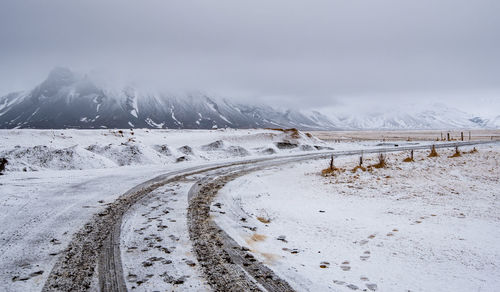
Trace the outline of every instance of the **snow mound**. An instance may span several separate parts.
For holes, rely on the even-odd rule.
[[[131,144],[125,143],[124,144],[116,145],[111,144],[103,146],[95,144],[88,146],[86,150],[105,157],[110,160],[114,162],[119,166],[132,165],[146,164],[151,162],[143,153],[140,146]]]
[[[205,155],[202,155],[203,158],[211,160],[216,159],[220,159],[234,157],[243,157],[251,155],[251,153],[243,147],[238,145],[232,145],[228,146],[223,140],[218,140],[211,143],[201,146],[200,149],[205,152]]]
[[[307,145],[301,145],[300,148],[302,151],[313,151],[315,148],[313,146],[309,145],[305,144]]]
[[[91,169],[117,167],[133,165],[157,165],[190,161],[212,161],[264,155],[283,154],[288,154],[296,152],[329,149],[325,142],[295,129],[260,129],[238,130],[227,129],[211,130],[159,130],[135,129],[128,130],[0,130],[0,158],[4,157],[9,161],[5,172],[20,171],[29,171],[47,169],[57,170],[70,169]]]
[[[159,153],[165,156],[171,156],[172,154],[171,150],[169,149],[168,145],[164,144],[165,145],[153,145],[152,148]]]
[[[269,155],[276,154],[277,152],[274,148],[268,147],[270,148],[263,148],[257,149],[260,154]]]
[[[201,149],[205,151],[209,151],[222,150],[224,147],[224,142],[221,140],[217,140],[217,141],[210,143],[206,145],[201,146]]]
[[[244,148],[240,146],[229,146],[226,151],[230,154],[234,156],[238,156],[242,157],[250,155],[250,153]]]
[[[11,171],[34,171],[46,168],[49,169],[63,170],[76,169],[86,169],[110,167],[110,163],[101,159],[96,155],[76,146],[58,149],[41,145],[30,147],[25,147],[17,146],[12,150],[1,152],[0,156],[5,157],[9,162],[7,165],[6,170]]]
[[[194,155],[193,149],[189,146],[188,145],[184,145],[184,146],[179,147],[177,150],[182,153],[186,155]]]

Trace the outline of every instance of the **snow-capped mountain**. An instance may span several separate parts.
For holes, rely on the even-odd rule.
[[[485,128],[489,127],[488,122],[479,117],[475,117],[468,113],[449,107],[443,104],[435,103],[423,108],[413,108],[409,106],[402,108],[392,108],[385,112],[374,111],[362,114],[350,115],[342,113],[337,116],[339,122],[344,128],[355,129],[378,129],[382,130],[401,129],[454,129],[459,128],[463,129],[478,128]]]
[[[491,120],[473,116],[457,110],[441,106],[436,109],[410,112],[398,111],[365,114],[356,116],[345,113],[333,115],[326,115],[318,111],[281,110],[265,105],[255,105],[233,102],[229,100],[210,97],[202,94],[178,96],[163,94],[154,94],[141,92],[131,87],[114,90],[99,86],[88,77],[80,77],[66,68],[56,68],[50,72],[46,80],[30,91],[12,93],[0,98],[0,128],[118,128],[166,128],[173,129],[184,128],[188,129],[235,128],[297,128],[305,130],[372,129],[427,129],[499,127],[500,117]]]
[[[500,115],[497,116],[492,118],[485,121],[486,125],[486,127],[491,128],[499,129],[500,127]]]
[[[87,77],[79,78],[69,70],[64,68],[55,68],[44,82],[29,92],[12,93],[0,99],[0,128],[128,128],[132,127],[145,128],[171,128],[206,129],[226,127],[234,128],[293,127],[308,129],[333,128],[320,113],[312,113],[307,116],[297,111],[286,110],[282,111],[274,109],[268,106],[257,106],[233,103],[225,99],[219,100],[204,95],[170,96],[165,95],[143,94],[133,88],[127,87],[121,90],[108,90],[99,87]]]

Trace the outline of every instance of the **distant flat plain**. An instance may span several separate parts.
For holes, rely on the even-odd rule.
[[[469,133],[472,140],[500,140],[500,129],[490,130],[479,129],[473,130],[458,130],[380,130],[358,131],[307,131],[311,134],[325,141],[334,141],[338,140],[343,141],[381,140],[384,141],[419,140],[434,141],[443,139],[446,140],[449,132],[451,140],[461,140],[461,133],[463,131],[464,141],[469,141]]]

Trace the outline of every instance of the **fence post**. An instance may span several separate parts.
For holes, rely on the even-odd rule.
[[[450,141],[450,134],[448,131],[447,136],[447,141]]]
[[[461,134],[461,141],[464,141],[464,135],[462,131]]]

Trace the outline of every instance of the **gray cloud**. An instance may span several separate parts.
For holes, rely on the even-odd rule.
[[[477,98],[486,98],[489,110],[500,92],[500,2],[496,0],[432,0],[404,1],[396,0],[350,1],[283,1],[162,1],[158,0],[136,1],[2,0],[0,7],[0,93],[29,87],[40,81],[53,66],[62,65],[84,72],[96,70],[121,82],[134,81],[148,87],[169,90],[200,90],[223,96],[261,100],[297,107],[324,107],[342,103],[377,102],[384,99],[402,103],[415,100],[447,102],[482,110]]]

